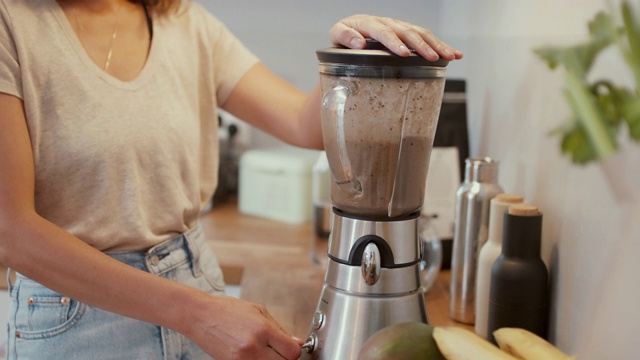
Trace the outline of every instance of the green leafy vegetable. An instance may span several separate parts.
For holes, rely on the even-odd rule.
[[[565,97],[573,113],[573,118],[569,125],[557,130],[561,137],[561,151],[571,157],[574,163],[583,164],[607,158],[617,150],[621,127],[626,125],[631,139],[640,142],[640,95],[639,91],[640,77],[640,17],[633,10],[627,1],[621,3],[620,18],[615,18],[612,13],[600,12],[588,24],[590,38],[586,42],[566,47],[547,46],[534,50],[535,54],[545,61],[552,70],[561,67],[565,69]],[[590,83],[587,78],[593,64],[602,51],[611,46],[616,46],[635,78],[635,89],[629,89],[606,80],[598,80]]]

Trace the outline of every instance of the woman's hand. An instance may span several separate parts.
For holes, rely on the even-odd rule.
[[[362,49],[365,45],[365,38],[371,38],[376,39],[397,55],[402,56],[410,55],[409,47],[425,58],[431,61],[437,60],[441,57],[449,61],[463,58],[463,54],[440,40],[428,29],[405,22],[389,18],[364,15],[355,15],[343,19],[332,27],[330,31],[330,39],[335,45],[340,44],[353,49]]]
[[[300,358],[302,342],[289,334],[273,319],[264,306],[229,297],[209,297],[194,313],[198,314],[196,320],[185,334],[209,354],[220,360],[249,359],[287,359],[294,360]]]

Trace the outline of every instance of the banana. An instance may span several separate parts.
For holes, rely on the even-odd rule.
[[[447,360],[517,360],[517,358],[513,357],[471,331],[462,328],[450,326],[438,327],[434,328],[433,336],[441,352]]]
[[[535,334],[524,329],[516,328],[502,328],[497,330],[493,333],[500,348],[506,352],[520,359],[527,360],[568,360],[573,358],[564,353],[548,342]]]

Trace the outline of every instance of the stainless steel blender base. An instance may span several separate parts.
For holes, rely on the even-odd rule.
[[[329,240],[329,258],[324,284],[301,359],[345,360],[356,359],[361,347],[368,338],[382,328],[402,322],[427,322],[424,295],[420,289],[419,266],[420,257],[417,227],[417,216],[410,216],[400,219],[390,219],[376,220],[353,217],[334,210],[332,233]]]
[[[419,290],[409,293],[393,296],[365,296],[341,291],[326,284],[323,289],[313,322],[310,337],[314,339],[313,348],[310,349],[311,353],[303,352],[301,359],[346,360],[357,359],[360,349],[366,340],[378,330],[387,326],[404,322],[422,322],[427,323],[427,316],[424,303],[423,293]]]

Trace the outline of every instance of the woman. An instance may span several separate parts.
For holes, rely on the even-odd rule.
[[[319,114],[320,88],[306,95],[268,70],[216,19],[196,3],[176,0],[0,0],[0,261],[15,271],[17,280],[11,286],[12,305],[9,328],[8,355],[10,359],[156,359],[160,358],[273,359],[298,359],[301,342],[282,329],[262,306],[223,296],[223,281],[217,261],[204,242],[197,222],[200,210],[213,194],[217,180],[217,110],[218,106],[291,144],[313,148],[322,148]],[[399,55],[408,55],[407,45],[431,61],[441,56],[451,61],[463,55],[435,38],[428,30],[392,19],[359,15],[344,19],[330,30],[331,41],[358,49],[367,37],[376,38]]]

